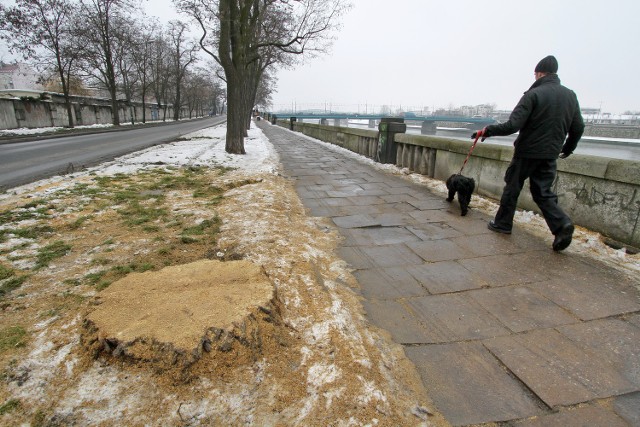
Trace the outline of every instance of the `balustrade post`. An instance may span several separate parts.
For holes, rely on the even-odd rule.
[[[403,118],[382,118],[378,127],[379,131],[378,138],[378,148],[376,158],[379,163],[396,164],[397,152],[397,145],[394,140],[396,134],[406,132],[406,125]]]
[[[436,123],[432,121],[423,121],[421,129],[421,134],[424,135],[435,135],[437,130]]]

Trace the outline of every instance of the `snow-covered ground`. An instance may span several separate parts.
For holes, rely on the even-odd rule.
[[[54,127],[38,128],[29,128],[7,129],[0,130],[0,136],[13,136],[35,135],[55,132],[63,130],[70,130],[69,128],[53,126]],[[91,125],[79,125],[74,127],[73,129],[94,129],[109,128],[113,127],[113,124],[95,124]],[[155,123],[172,122],[172,119],[167,119],[164,121],[160,120],[152,121],[148,121],[145,123],[138,122],[134,125],[154,124]],[[120,126],[129,126],[133,124],[130,122],[122,122]],[[183,121],[192,119],[185,118],[187,119],[180,119]]]
[[[0,136],[17,135],[15,136],[28,135],[34,135],[47,133],[59,131],[67,128],[63,127],[49,127],[45,128],[28,128],[8,129],[0,130]],[[114,125],[108,124],[97,124],[93,125],[81,126],[77,126],[73,129],[95,129],[112,127]]]

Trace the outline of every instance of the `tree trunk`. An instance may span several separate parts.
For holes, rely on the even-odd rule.
[[[115,87],[114,87],[110,89],[111,95],[111,103],[113,116],[112,119],[112,123],[115,127],[120,125],[119,114],[119,107],[116,95]]]
[[[181,96],[180,85],[178,84],[176,88],[176,95],[174,103],[174,112],[173,117],[174,121],[178,121],[180,117],[181,100]]]
[[[145,92],[143,89],[142,94],[142,123],[146,123],[146,105],[145,96]]]
[[[227,126],[225,151],[232,154],[246,154],[244,147],[245,121],[245,111],[243,99],[242,87],[236,83],[228,82],[228,107]]]
[[[64,99],[68,117],[68,128],[73,128],[74,127],[72,106],[70,98],[70,92],[68,79],[65,76],[65,68],[63,68],[61,60],[59,55],[56,56],[57,61],[57,65],[62,87]]]

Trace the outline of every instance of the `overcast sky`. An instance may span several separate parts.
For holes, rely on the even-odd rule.
[[[331,54],[293,70],[279,72],[278,92],[274,97],[275,107],[306,103],[359,104],[362,112],[363,104],[441,107],[495,103],[499,109],[512,109],[522,94],[534,81],[533,70],[540,59],[549,54],[555,55],[559,62],[559,75],[563,84],[576,91],[582,107],[602,108],[604,112],[621,113],[626,110],[640,110],[640,0],[548,0],[526,1],[502,0],[353,0],[354,8],[346,15]]]
[[[353,7],[342,19],[343,25],[329,54],[308,61],[292,70],[278,71],[277,93],[273,97],[275,109],[288,107],[345,108],[362,111],[386,105],[431,109],[441,107],[495,103],[499,109],[512,109],[522,94],[534,81],[533,70],[540,59],[549,54],[555,55],[559,62],[559,75],[564,85],[576,91],[582,107],[602,108],[603,112],[619,114],[627,110],[640,110],[640,0],[634,0],[437,0],[352,0]],[[166,21],[177,18],[170,0],[151,0],[143,3],[148,13]]]

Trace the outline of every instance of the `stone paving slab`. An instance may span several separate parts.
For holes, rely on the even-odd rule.
[[[399,202],[405,202],[409,203],[418,201],[418,199],[412,195],[406,194],[399,194],[390,192],[390,194],[381,196],[384,201],[388,203]],[[380,184],[369,184],[372,185],[382,185]],[[391,188],[390,186],[386,188]]]
[[[570,405],[586,402],[596,399],[620,395],[637,391],[637,387],[618,370],[614,363],[589,349],[574,342],[554,329],[534,330],[523,334],[494,338],[483,341],[484,345],[512,372],[549,406]]]
[[[359,195],[357,196],[352,196],[348,197],[349,201],[356,206],[364,206],[377,205],[386,203],[382,198],[377,196],[363,195]]]
[[[551,427],[556,426],[561,427],[594,427],[598,426],[607,427],[629,427],[629,424],[622,418],[612,411],[597,405],[590,405],[588,406],[566,409],[554,414],[541,416],[528,420],[516,422],[514,427]]]
[[[472,236],[466,235],[451,239],[451,241],[461,248],[470,253],[476,257],[505,254],[511,254],[523,252],[523,249],[517,245],[512,240],[502,238],[502,236],[496,233],[490,233],[492,234],[470,235]]]
[[[365,215],[381,214],[384,210],[384,205],[365,205],[361,206],[347,205],[347,206],[336,207],[337,216]]]
[[[635,385],[637,390],[640,390],[640,329],[632,324],[616,318],[611,318],[558,327],[557,330],[562,334],[602,358],[611,362],[618,372]],[[627,357],[633,354],[637,357]]]
[[[467,293],[478,303],[512,331],[517,333],[535,329],[548,328],[556,326],[576,323],[579,319],[567,313],[564,309],[525,286],[512,286],[506,287],[477,290]]]
[[[494,233],[487,228],[487,218],[483,216],[480,219],[479,214],[471,213],[464,217],[458,217],[451,215],[446,219],[442,221],[452,228],[458,231],[464,235],[479,235],[477,234],[489,235]],[[499,237],[506,239],[507,236],[500,235]]]
[[[345,196],[344,198],[338,197],[333,197],[325,196],[327,197],[323,199],[323,203],[328,206],[335,207],[351,206],[353,205],[351,201],[347,198]],[[304,198],[306,197],[302,196],[300,196]]]
[[[635,314],[627,317],[627,321],[631,324],[635,325],[636,327],[640,328],[640,314]]]
[[[375,219],[378,220],[383,227],[393,227],[404,226],[413,223],[413,218],[409,215],[405,213],[393,212],[396,211],[396,205],[394,203],[393,209],[388,212],[384,212],[379,214],[374,214],[370,215]]]
[[[636,392],[625,395],[616,397],[613,401],[612,408],[622,418],[630,424],[628,425],[636,427],[640,425],[640,392]]]
[[[413,233],[423,241],[430,240],[438,240],[462,236],[463,234],[445,223],[435,222],[434,223],[418,224],[405,227]]]
[[[342,233],[345,238],[343,246],[362,246],[385,245],[416,241],[420,240],[417,236],[410,231],[402,227],[370,227],[368,228],[357,228],[345,229]]]
[[[423,343],[428,341],[428,332],[425,328],[416,318],[413,314],[409,312],[401,302],[392,300],[379,300],[370,298],[363,300],[363,306],[372,322],[377,326],[388,331],[396,343],[409,344]]]
[[[409,214],[419,223],[440,222],[446,222],[452,217],[448,212],[436,209],[431,210],[415,210]]]
[[[439,240],[435,240],[407,243],[408,247],[425,261],[428,262],[434,262],[452,260],[467,257],[473,257],[473,252],[458,245],[450,239],[441,239]]]
[[[451,205],[443,199],[435,198],[422,198],[415,201],[410,201],[409,203],[416,208],[422,211],[429,210],[434,210],[451,209]],[[457,212],[459,213],[459,209]]]
[[[338,227],[343,228],[356,228],[367,227],[380,226],[381,224],[380,222],[369,215],[363,214],[358,215],[352,215],[341,217],[333,217],[332,220]]]
[[[432,294],[454,293],[488,286],[487,282],[474,275],[468,270],[455,261],[441,261],[443,262],[426,263],[419,265],[405,267],[405,270]]]
[[[339,249],[338,253],[354,270],[381,267],[389,267],[398,266],[417,265],[423,263],[422,259],[415,254],[404,244],[395,244],[397,245],[374,246],[344,247]]]
[[[525,418],[545,413],[536,398],[520,385],[518,381],[509,375],[489,352],[478,342],[461,343],[421,346],[409,346],[405,348],[406,353],[415,364],[430,395],[436,405],[453,425],[463,425]]]
[[[634,297],[634,290],[628,286],[622,286],[609,282],[603,282],[592,276],[586,276],[577,280],[555,279],[535,284],[534,289],[583,320],[590,320],[640,311],[640,305]]]
[[[492,337],[509,335],[510,331],[492,315],[466,293],[458,293],[454,294],[436,295],[409,299],[406,303],[415,314],[419,321],[425,324],[430,339],[424,343],[441,343],[482,339]]]
[[[457,261],[474,274],[481,278],[492,286],[496,287],[519,284],[525,284],[550,279],[547,270],[540,269],[539,265],[528,262],[525,258],[533,256],[528,252],[524,257],[520,254],[510,255],[500,255],[463,259]]]
[[[354,274],[361,286],[362,295],[366,298],[381,299],[395,299],[415,297],[428,295],[428,291],[408,272],[406,267],[392,267],[388,268],[380,268],[357,270]]]
[[[327,195],[326,191],[313,190],[309,190],[304,188],[300,189],[301,188],[297,189],[299,196],[304,199],[324,199],[328,196]]]

